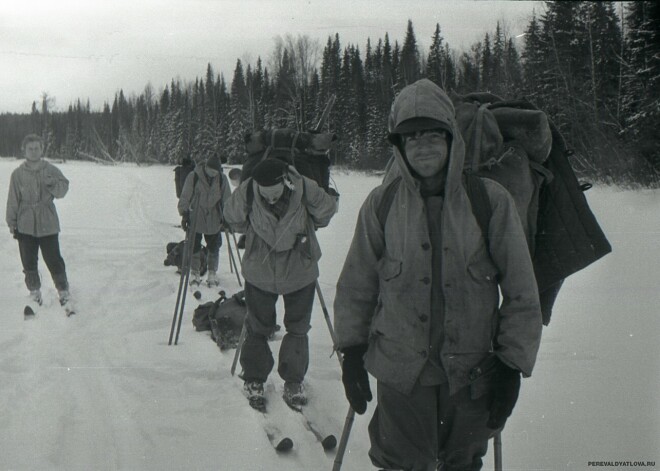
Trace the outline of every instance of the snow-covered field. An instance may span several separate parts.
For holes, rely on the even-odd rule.
[[[234,350],[221,353],[206,332],[195,332],[190,319],[197,302],[189,295],[179,345],[167,346],[179,280],[173,268],[163,266],[166,242],[181,240],[171,167],[104,166],[70,161],[59,166],[71,183],[68,196],[57,202],[63,232],[59,237],[79,315],[66,319],[57,303],[56,293],[45,266],[41,266],[45,304],[34,320],[25,321],[21,312],[27,299],[16,242],[6,229],[0,240],[0,281],[2,305],[0,320],[0,470],[331,470],[335,454],[325,453],[297,416],[279,400],[283,383],[274,371],[269,380],[273,416],[295,443],[293,452],[281,457],[273,451],[263,430],[260,415],[248,407],[241,391],[241,381],[229,374]],[[660,317],[660,191],[630,192],[596,186],[586,194],[615,251],[568,280],[560,294],[550,326],[546,328],[534,376],[524,381],[519,404],[502,437],[505,470],[562,470],[587,469],[592,461],[654,461],[660,464]],[[321,308],[316,302],[311,333],[311,366],[306,380],[311,403],[307,407],[321,418],[327,431],[340,436],[347,410],[338,365]],[[353,232],[357,211],[367,192],[378,183],[378,178],[355,173],[336,173],[335,178],[341,196],[340,209],[328,228],[318,232],[323,252],[320,283],[327,305],[331,308],[338,276]],[[369,470],[367,425],[372,406],[354,422],[342,470]],[[0,158],[0,190],[3,221],[9,174],[21,161]],[[229,294],[239,290],[235,275],[230,272],[225,242],[221,251],[221,282]],[[484,468],[493,468],[491,451]],[[276,354],[279,340],[270,344]]]

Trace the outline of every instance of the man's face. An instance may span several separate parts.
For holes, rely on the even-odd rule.
[[[31,162],[36,162],[40,160],[42,156],[43,149],[41,143],[38,141],[31,141],[26,144],[24,150],[25,155],[27,160]]]
[[[264,199],[268,204],[272,205],[276,203],[282,195],[284,190],[284,186],[283,183],[277,183],[276,185],[264,187],[259,185],[258,188],[259,193]]]
[[[407,159],[410,165],[421,177],[426,178],[432,177],[436,175],[446,167],[448,159],[448,136],[447,132],[441,129],[434,129],[402,134],[402,139]]]
[[[209,167],[205,167],[205,170],[207,174],[210,178],[214,178],[218,176],[219,175],[219,171]]]

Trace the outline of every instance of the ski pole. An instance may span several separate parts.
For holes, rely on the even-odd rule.
[[[168,345],[172,345],[173,338],[179,314],[179,308],[181,304],[182,297],[182,293],[184,293],[184,286],[187,286],[189,279],[190,268],[189,245],[190,247],[191,232],[193,228],[190,225],[186,231],[184,242],[184,247],[182,257],[182,266],[180,279],[172,322]]]
[[[349,406],[336,455],[332,471],[340,471],[342,465],[343,457],[345,453],[354,419],[355,413],[353,409]],[[337,341],[336,336],[319,284],[317,279],[316,284],[316,290],[324,315],[333,344],[333,348],[335,349],[340,366],[342,366],[343,358],[342,353],[336,350]]]
[[[184,245],[184,270],[181,271],[185,273],[185,287],[180,283],[181,304],[176,306],[179,310],[175,310],[174,320],[178,316],[178,320],[176,330],[176,334],[174,340],[174,344],[177,345],[183,316],[187,291],[187,286],[189,281],[191,262],[194,250],[194,241],[197,221],[198,217],[199,199],[199,194],[197,194],[193,203],[193,216],[188,231]],[[171,343],[172,332],[170,335],[170,345]]]
[[[230,266],[233,262],[234,267],[236,267],[236,274],[239,285],[241,287],[243,286],[240,277],[239,271],[233,253],[233,251],[229,242],[229,237],[227,229],[225,229],[225,233],[228,243],[228,248],[230,256]]]
[[[342,466],[343,458],[347,445],[354,419],[355,413],[353,409],[350,406],[345,420],[344,426],[335,458],[333,466],[332,471],[340,471]]]
[[[228,255],[230,259],[230,273],[233,273],[234,271],[234,265],[232,262],[231,256],[231,252],[230,241],[226,231],[225,232],[225,233],[227,241],[227,245]]]
[[[239,261],[241,264],[242,266],[242,260],[239,248],[238,249],[238,245],[235,234],[236,233],[232,232],[233,241],[236,248],[237,258],[238,256]]]
[[[234,356],[230,372],[232,376],[234,376],[236,368],[240,354],[241,349],[246,337],[247,333],[246,323],[247,321],[247,316],[244,321],[239,339]]]
[[[333,349],[335,345],[336,347],[337,341],[336,336],[330,319],[328,310],[324,300],[318,280],[316,280],[315,286],[319,301],[321,305],[328,328],[333,344]],[[340,365],[341,367],[341,360]]]
[[[502,447],[501,432],[497,432],[494,437],[494,471],[502,471],[503,467],[502,466]]]

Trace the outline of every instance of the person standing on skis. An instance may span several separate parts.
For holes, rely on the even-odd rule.
[[[426,78],[405,87],[395,99],[390,116],[390,141],[393,145],[394,161],[383,183],[369,194],[360,211],[353,239],[337,287],[334,308],[337,348],[343,353],[342,378],[347,399],[356,413],[363,414],[372,395],[367,371],[377,379],[376,408],[369,426],[371,462],[379,468],[420,471],[480,470],[490,437],[502,429],[518,398],[522,376],[531,376],[540,342],[542,326],[539,296],[525,235],[514,201],[508,192],[494,180],[481,180],[492,210],[485,239],[463,182],[465,147],[456,122],[454,108],[444,91]],[[380,210],[388,191],[394,191],[386,217]]]
[[[187,231],[194,218],[197,225],[192,229],[194,233],[194,242],[190,276],[190,285],[197,285],[201,283],[200,275],[201,261],[201,241],[203,236],[205,240],[208,252],[207,265],[208,263],[207,285],[211,287],[220,285],[217,273],[219,262],[219,251],[222,244],[222,232],[224,228],[223,206],[228,200],[231,194],[231,189],[227,178],[222,171],[221,161],[219,155],[215,154],[208,159],[206,163],[198,164],[195,168],[186,178],[178,204],[178,211],[182,218],[182,228]],[[197,216],[192,214],[194,202],[199,199]]]
[[[67,277],[65,263],[60,252],[59,239],[60,225],[53,199],[62,198],[68,193],[69,182],[57,167],[42,159],[43,149],[43,140],[35,134],[28,134],[23,140],[21,147],[26,159],[11,175],[6,210],[6,220],[10,231],[17,240],[26,284],[33,302],[42,305],[41,282],[38,270],[38,254],[40,248],[44,260],[58,292],[60,304],[65,307],[70,300],[69,285]]]
[[[242,272],[245,279],[245,296],[247,307],[246,329],[247,335],[241,350],[240,361],[243,370],[244,390],[252,408],[265,410],[264,384],[274,365],[273,357],[266,340],[276,326],[276,301],[281,294],[284,300],[284,324],[286,331],[280,347],[277,372],[284,381],[283,399],[291,407],[298,408],[306,403],[303,382],[309,363],[308,335],[317,279],[319,275],[318,262],[322,254],[314,229],[327,226],[337,209],[337,200],[327,193],[313,180],[299,174],[295,168],[276,158],[267,158],[255,166],[252,177],[247,179],[235,190],[225,208],[226,222],[237,232],[246,234],[245,250],[242,261]]]

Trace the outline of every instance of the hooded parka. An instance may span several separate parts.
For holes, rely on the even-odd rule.
[[[223,206],[230,197],[231,193],[229,182],[225,174],[221,172],[218,177],[210,179],[205,171],[205,165],[197,165],[194,171],[187,175],[178,204],[179,215],[183,215],[185,211],[191,210],[196,196],[199,195],[199,212],[196,222],[195,232],[203,234],[215,234],[222,230],[224,221]]]
[[[42,237],[56,234],[60,232],[59,220],[53,199],[64,197],[68,191],[69,182],[58,168],[44,160],[31,164],[26,161],[13,171],[11,176],[6,209],[6,221],[9,227],[16,228],[19,233],[38,237]]]
[[[394,101],[390,118],[391,129],[407,119],[418,117],[431,118],[445,124],[452,134],[441,216],[441,247],[432,247],[424,198],[420,192],[420,182],[413,175],[398,147],[394,147],[395,160],[384,183],[370,193],[361,208],[352,242],[338,283],[334,306],[335,325],[338,349],[368,343],[365,364],[366,369],[380,381],[405,394],[409,394],[428,360],[431,348],[431,317],[438,314],[431,311],[432,289],[434,285],[431,250],[441,250],[441,283],[444,318],[440,362],[447,376],[451,394],[470,383],[470,372],[494,351],[501,361],[527,376],[531,375],[540,341],[542,324],[536,283],[525,237],[515,204],[504,188],[492,180],[483,180],[493,209],[488,230],[489,244],[488,249],[462,182],[465,149],[454,116],[454,108],[446,94],[429,80],[423,79],[404,89]],[[385,190],[393,175],[402,177],[383,228],[377,216]],[[498,285],[503,297],[500,304]]]
[[[291,165],[288,170],[288,175],[293,185],[288,208],[283,217],[278,220],[259,195],[257,183],[251,178],[244,181],[234,192],[225,207],[225,219],[232,229],[246,234],[245,252],[242,261],[242,273],[247,281],[262,290],[279,294],[287,294],[298,290],[314,282],[319,277],[318,262],[321,256],[321,250],[315,234],[315,227],[323,227],[328,225],[330,220],[337,210],[337,202],[312,180],[299,174]],[[252,202],[248,203],[248,185],[252,185]]]

